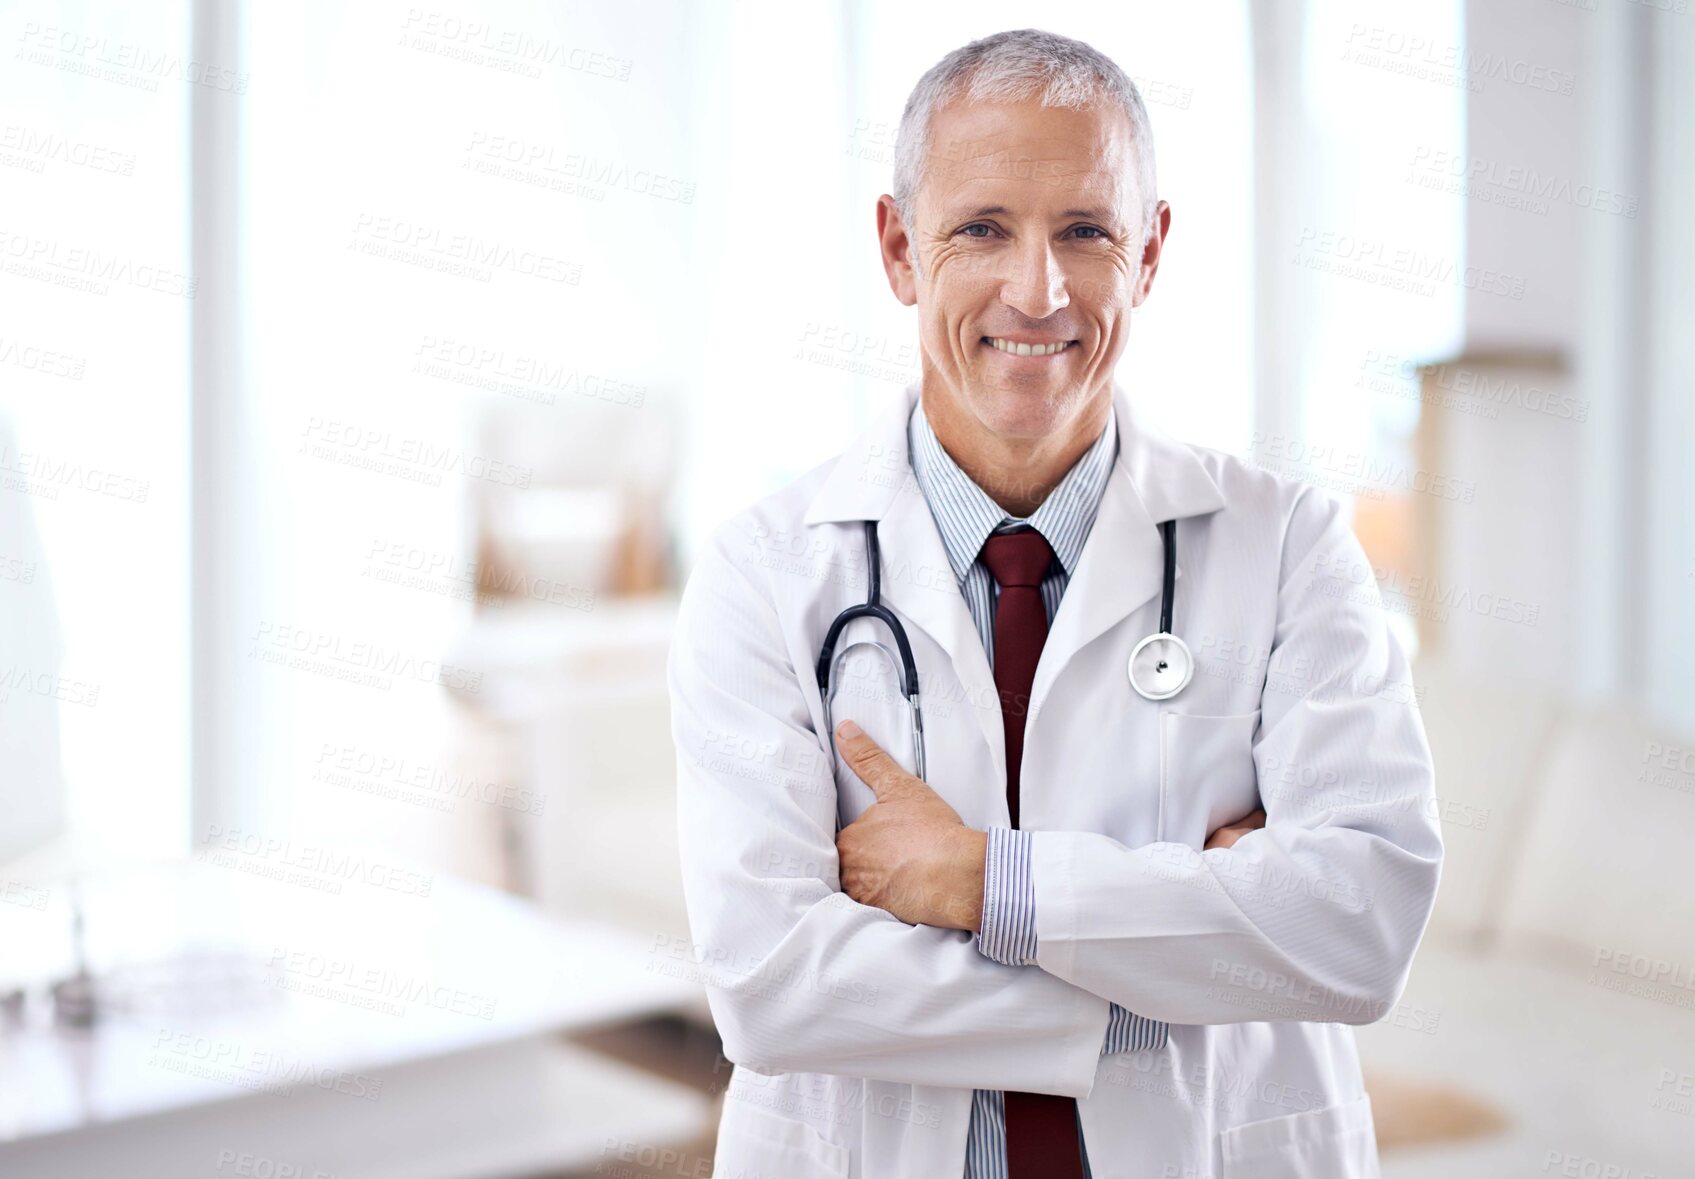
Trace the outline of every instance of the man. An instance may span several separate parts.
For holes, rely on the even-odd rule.
[[[1382,1018],[1397,1000],[1432,906],[1441,858],[1430,761],[1403,654],[1387,626],[1339,501],[1218,453],[1178,444],[1141,421],[1113,376],[1135,310],[1150,294],[1171,220],[1156,194],[1151,134],[1136,88],[1113,62],[1083,43],[1028,29],[975,41],[945,58],[916,85],[898,132],[894,194],[880,198],[876,221],[891,290],[920,313],[921,377],[892,413],[845,453],[723,525],[690,576],[670,665],[686,902],[732,1074],[719,1131],[720,1175],[1043,1177],[1376,1175],[1374,1128],[1349,1026]],[[924,780],[905,696],[871,651],[898,649],[875,616],[847,621],[837,647],[867,656],[831,661],[830,712],[813,669],[833,618],[866,601],[873,585],[909,641],[920,689]],[[1174,630],[1201,653],[1191,679],[1173,695],[1127,674],[1169,600]]]

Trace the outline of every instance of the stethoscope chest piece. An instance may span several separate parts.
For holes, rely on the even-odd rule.
[[[1129,680],[1135,691],[1146,699],[1155,701],[1168,699],[1179,693],[1189,682],[1193,673],[1193,660],[1187,644],[1174,634],[1164,631],[1148,635],[1137,643],[1130,656],[1128,664]]]

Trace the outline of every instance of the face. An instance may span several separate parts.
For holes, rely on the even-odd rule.
[[[948,104],[932,115],[930,151],[915,200],[915,226],[904,226],[890,196],[879,202],[878,221],[886,269],[897,298],[919,307],[924,396],[941,398],[1002,438],[1037,438],[1058,432],[1109,393],[1113,371],[1126,343],[1130,311],[1147,298],[1170,214],[1162,201],[1147,241],[1142,241],[1142,209],[1129,119],[1111,106],[1079,110],[1045,108],[1032,101],[1014,104]]]

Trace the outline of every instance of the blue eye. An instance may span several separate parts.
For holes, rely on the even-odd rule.
[[[986,223],[973,223],[962,228],[957,232],[970,236],[980,238],[987,235],[990,228]],[[969,232],[975,229],[985,230],[985,234],[973,234]]]
[[[1097,227],[1085,225],[1076,227],[1077,230],[1086,230],[1100,237],[1106,236],[1104,232]],[[1086,240],[1095,240],[1093,237]]]

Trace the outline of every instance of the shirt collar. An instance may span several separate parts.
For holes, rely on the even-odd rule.
[[[961,585],[987,538],[1004,525],[1027,524],[1037,529],[1048,542],[1069,578],[1075,570],[1119,449],[1115,406],[1110,412],[1105,429],[1030,517],[1011,517],[956,464],[934,433],[918,398],[908,423],[909,447],[914,475],[935,519],[952,568]]]

